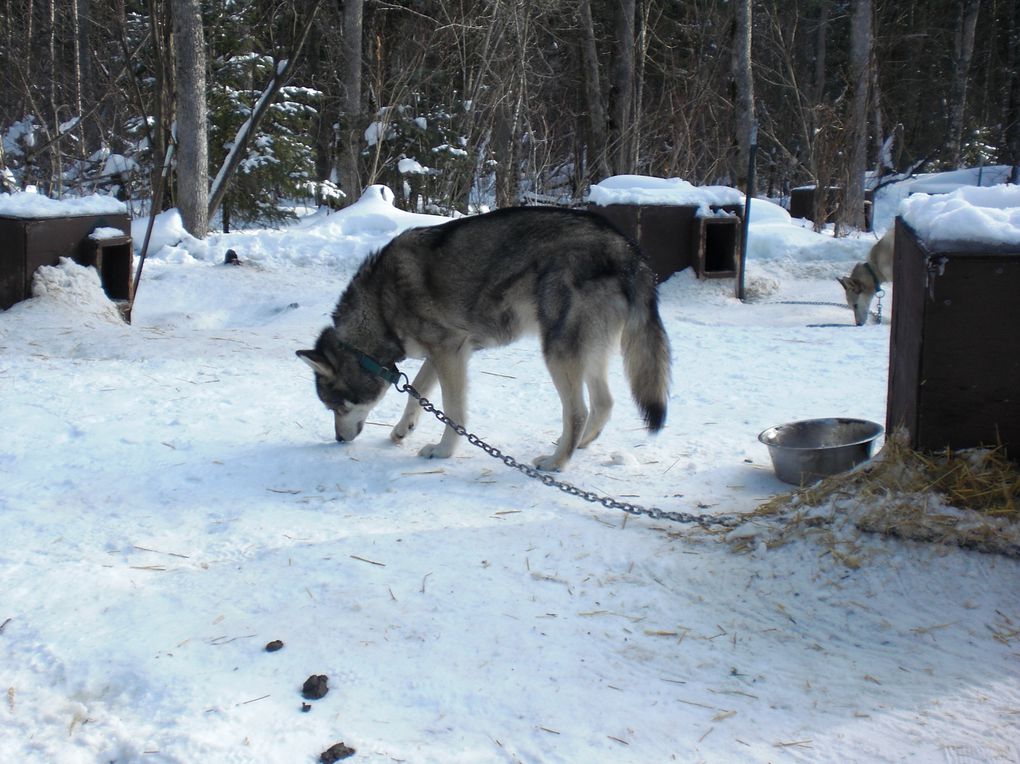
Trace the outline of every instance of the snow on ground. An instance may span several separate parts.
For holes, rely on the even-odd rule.
[[[379,188],[346,213],[316,214],[283,231],[249,231],[179,242],[172,214],[157,225],[130,327],[119,321],[91,273],[69,263],[44,271],[38,297],[0,313],[0,690],[0,761],[81,763],[310,762],[341,740],[364,762],[1011,762],[1020,758],[1020,563],[1013,559],[873,537],[862,538],[862,567],[850,570],[811,540],[743,555],[687,527],[623,515],[546,488],[465,444],[454,460],[428,463],[414,454],[440,424],[428,421],[405,448],[387,438],[405,402],[390,390],[358,441],[337,445],[306,368],[293,354],[313,341],[359,261],[405,227],[430,221],[394,211]],[[618,408],[602,437],[572,461],[563,477],[587,489],[670,510],[717,513],[748,511],[787,488],[775,478],[757,432],[777,423],[819,416],[853,416],[884,422],[889,325],[854,326],[835,279],[865,255],[873,236],[837,240],[810,232],[764,206],[750,233],[747,303],[734,300],[732,282],[677,274],[659,290],[675,358],[668,425],[656,438],[645,434],[616,362],[612,370]],[[470,429],[524,462],[545,451],[559,431],[559,406],[533,340],[477,355],[472,364]],[[319,673],[329,676],[329,693],[302,711],[301,683]],[[241,268],[221,264],[228,248],[240,255]]]

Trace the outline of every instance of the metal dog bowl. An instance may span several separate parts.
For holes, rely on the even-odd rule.
[[[776,475],[783,482],[798,485],[806,485],[848,470],[870,458],[874,442],[883,432],[883,427],[871,421],[846,418],[826,418],[799,421],[768,428],[759,434],[758,439],[768,447]]]

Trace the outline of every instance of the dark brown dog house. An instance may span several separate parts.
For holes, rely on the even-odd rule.
[[[791,189],[789,200],[789,212],[792,218],[809,220],[814,222],[815,216],[815,202],[819,192],[818,188],[812,184]],[[837,186],[830,186],[825,189],[823,208],[824,219],[820,222],[826,224],[831,224],[835,222],[841,188]],[[873,221],[874,191],[868,188],[865,192],[864,210],[865,218],[865,225],[864,230],[869,231],[873,230]]]
[[[133,257],[128,213],[109,214],[89,214],[39,218],[0,215],[0,309],[6,309],[18,302],[32,296],[32,278],[38,267],[57,265],[61,257],[69,258],[82,265],[96,267],[105,291],[112,300],[128,304],[132,295],[132,271]],[[109,229],[98,239],[90,236],[98,229]],[[109,228],[121,231],[121,236],[113,235]]]
[[[737,276],[742,226],[743,208],[738,205],[711,205],[707,213],[698,212],[703,208],[696,205],[651,205],[619,204],[603,205],[589,204],[589,210],[607,219],[619,230],[637,243],[648,258],[658,282],[662,282],[674,273],[692,266],[699,278],[732,277]]]
[[[1005,248],[963,244],[944,250],[929,248],[901,218],[896,221],[887,429],[905,428],[912,448],[923,451],[1003,445],[1011,459],[1020,457],[1020,268],[1020,247]]]

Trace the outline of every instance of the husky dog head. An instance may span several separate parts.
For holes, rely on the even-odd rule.
[[[335,432],[336,440],[340,442],[351,441],[361,432],[368,414],[385,393],[388,382],[363,367],[357,351],[343,343],[332,328],[326,328],[320,335],[313,350],[296,350],[297,356],[310,365],[314,370],[317,395],[326,407],[334,413]]]
[[[857,263],[854,267],[850,276],[838,278],[839,283],[843,286],[847,303],[853,311],[856,325],[861,326],[867,323],[870,308],[874,297],[880,287],[876,275],[863,263]]]

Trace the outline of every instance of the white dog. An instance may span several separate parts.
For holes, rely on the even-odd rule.
[[[881,284],[893,281],[894,233],[896,228],[892,227],[872,246],[866,261],[855,263],[850,276],[837,278],[845,290],[847,303],[854,313],[856,325],[860,326],[866,323],[872,301],[875,295],[882,291]]]

